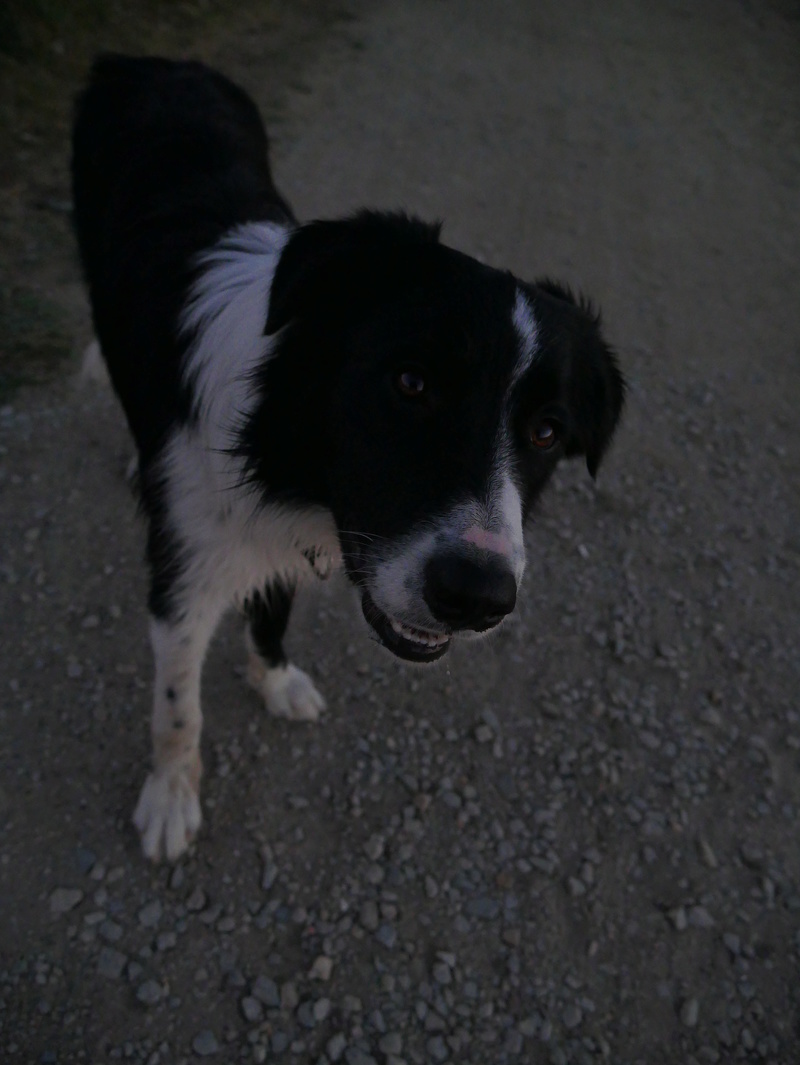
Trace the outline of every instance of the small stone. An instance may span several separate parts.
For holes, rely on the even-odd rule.
[[[311,1000],[304,1000],[299,1006],[296,1013],[297,1019],[301,1026],[307,1029],[313,1029],[316,1024],[316,1019],[314,1013],[314,1002]]]
[[[397,932],[393,925],[387,924],[383,924],[378,929],[375,935],[376,940],[385,947],[390,950],[394,948],[397,938]]]
[[[71,911],[82,901],[84,894],[80,889],[58,888],[52,892],[50,899],[50,911],[52,915],[59,916]]]
[[[281,1003],[281,997],[275,982],[267,976],[259,975],[255,981],[251,990],[252,996],[269,1008],[279,1008]]]
[[[709,842],[703,838],[698,841],[698,850],[701,858],[708,867],[712,869],[717,869],[719,864],[718,860]]]
[[[201,1057],[210,1056],[216,1053],[219,1048],[216,1038],[211,1030],[207,1029],[199,1032],[194,1038],[192,1042],[192,1047],[195,1053]]]
[[[680,1011],[680,1021],[687,1027],[695,1027],[697,1023],[699,1015],[699,1003],[696,997],[691,997],[684,1001]]]
[[[191,893],[187,899],[185,904],[186,908],[189,912],[200,912],[206,907],[208,900],[205,892],[201,887],[196,887]]]
[[[272,849],[266,844],[262,849],[261,853],[262,859],[262,866],[261,889],[269,892],[274,884],[279,872],[277,864],[275,861]]]
[[[567,885],[570,896],[574,898],[580,897],[586,893],[586,885],[581,879],[574,877],[569,877],[567,881]]]
[[[123,938],[123,925],[115,923],[117,921],[103,921],[98,930],[100,937],[109,943],[118,943],[119,939]]]
[[[532,1015],[519,1022],[518,1029],[523,1036],[527,1038],[533,1037],[536,1033],[539,1027],[540,1021],[536,1015]]]
[[[713,918],[706,908],[700,905],[691,907],[688,913],[688,921],[691,926],[698,928],[709,928],[714,926],[715,922]]]
[[[138,913],[138,922],[144,927],[154,927],[160,921],[162,913],[162,907],[159,900],[154,900],[142,908]]]
[[[452,981],[452,973],[450,968],[443,962],[438,962],[433,966],[432,973],[434,980],[439,984],[444,986],[449,985]]]
[[[426,1048],[430,1059],[436,1062],[443,1062],[447,1061],[450,1055],[445,1040],[441,1035],[433,1037],[427,1041]]]
[[[240,1009],[245,1020],[249,1023],[255,1023],[261,1020],[263,1013],[263,1008],[261,1002],[256,998],[252,996],[244,996],[240,1002]]]
[[[765,863],[765,858],[763,850],[756,845],[744,843],[740,849],[740,854],[743,861],[748,867],[758,871],[763,868]]]
[[[426,875],[424,881],[424,888],[427,899],[432,899],[437,897],[439,893],[439,887],[435,879],[431,875]]]
[[[391,1032],[383,1036],[379,1043],[379,1048],[382,1053],[386,1055],[398,1055],[401,1053],[403,1044],[402,1035],[397,1032]]]
[[[373,931],[377,930],[379,923],[379,917],[377,905],[374,900],[367,900],[362,904],[359,914],[359,923],[368,931]]]
[[[333,968],[333,960],[329,957],[325,955],[320,955],[315,959],[309,972],[309,978],[319,980],[325,982],[330,980]]]
[[[684,931],[688,925],[686,910],[682,905],[669,912],[669,916],[676,930],[680,932]]]
[[[172,949],[176,946],[177,940],[177,934],[173,931],[159,933],[156,939],[156,949],[161,952]]]
[[[373,861],[377,861],[383,854],[385,846],[384,838],[378,834],[374,834],[367,842],[364,849],[367,856]]]
[[[375,1059],[369,1054],[357,1046],[347,1048],[345,1052],[345,1057],[346,1065],[376,1065]]]
[[[340,1061],[347,1045],[345,1036],[340,1031],[329,1039],[325,1047],[326,1053],[331,1062],[336,1063]]]
[[[281,986],[280,999],[281,1008],[288,1010],[292,1010],[296,1008],[299,1002],[299,996],[295,985],[292,981],[288,981]]]
[[[741,951],[741,944],[740,937],[734,933],[726,932],[722,937],[724,945],[733,957],[737,957]]]
[[[271,1041],[271,1048],[274,1055],[282,1054],[288,1046],[290,1042],[290,1038],[288,1034],[281,1030],[277,1030],[272,1034]]]
[[[519,947],[521,942],[521,929],[514,927],[503,929],[502,939],[505,944],[515,949]]]
[[[98,974],[106,978],[113,979],[117,979],[121,977],[128,959],[125,954],[107,946],[102,948],[98,956]]]
[[[164,992],[160,984],[156,980],[152,979],[142,983],[137,990],[136,997],[139,1002],[147,1006],[152,1006],[157,1004],[163,998]]]
[[[583,1018],[582,1010],[575,1004],[570,1004],[565,1008],[562,1019],[565,1026],[569,1031],[579,1026]]]
[[[474,899],[470,899],[465,906],[465,911],[469,916],[485,920],[490,920],[494,919],[499,915],[500,909],[500,904],[496,899],[489,897],[479,897]]]
[[[332,1006],[330,999],[325,997],[323,997],[314,1002],[313,1011],[314,1018],[317,1023],[321,1023],[329,1016]]]

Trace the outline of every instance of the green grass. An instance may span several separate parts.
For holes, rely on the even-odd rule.
[[[103,51],[192,55],[213,61],[215,49],[231,35],[246,33],[248,24],[268,22],[273,16],[273,0],[100,0],[0,0],[0,400],[6,400],[17,386],[47,380],[53,369],[62,367],[75,341],[75,310],[65,289],[78,278],[77,258],[69,221],[68,157],[73,100],[95,55]]]
[[[65,332],[63,311],[57,305],[42,295],[29,289],[0,287],[0,403],[6,402],[21,385],[41,383],[58,370],[71,353],[71,342]]]

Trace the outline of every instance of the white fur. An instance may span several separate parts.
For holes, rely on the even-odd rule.
[[[248,682],[261,696],[269,713],[274,716],[296,721],[316,721],[326,705],[323,697],[307,674],[290,663],[267,669],[261,657],[251,651],[247,674]]]
[[[520,338],[520,352],[518,361],[513,373],[512,388],[523,377],[534,361],[538,346],[538,327],[529,302],[522,290],[518,289],[512,316],[513,323]]]
[[[175,859],[184,851],[202,823],[199,802],[201,710],[199,677],[210,640],[224,610],[278,577],[294,582],[312,573],[312,564],[303,552],[314,552],[314,570],[322,574],[342,561],[333,515],[321,507],[264,504],[243,486],[243,461],[230,450],[237,422],[255,403],[252,375],[271,355],[272,339],[262,336],[273,275],[289,233],[279,226],[260,223],[239,227],[200,261],[207,267],[195,286],[181,324],[184,330],[196,332],[197,340],[190,346],[183,369],[198,395],[199,416],[193,426],[177,428],[161,454],[156,475],[163,479],[166,513],[185,562],[174,593],[176,623],[151,620],[151,633],[156,669],[152,725],[155,765],[144,786],[134,816],[147,857]],[[295,719],[316,720],[325,703],[307,676],[292,665],[269,671],[263,665],[258,687],[272,713]]]
[[[175,627],[152,618],[150,633],[155,662],[154,702],[151,727],[154,752],[154,769],[145,781],[133,818],[142,838],[143,852],[155,862],[164,856],[173,861],[185,850],[200,827],[199,782],[202,769],[199,748],[202,720],[200,701],[200,684],[202,663],[214,626],[210,616],[188,619]]]
[[[291,231],[274,223],[246,223],[233,230],[216,246],[198,260],[204,271],[193,288],[181,321],[181,329],[186,333],[196,332],[198,339],[188,350],[183,373],[194,385],[202,415],[201,420],[208,425],[210,447],[225,447],[239,417],[249,412],[256,398],[251,379],[253,374],[270,356],[274,341],[262,334],[267,317],[270,291],[276,267]]]

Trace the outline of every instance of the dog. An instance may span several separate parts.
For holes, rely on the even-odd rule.
[[[343,219],[300,224],[270,175],[267,137],[254,102],[231,81],[196,61],[100,56],[76,105],[72,159],[74,218],[97,339],[137,448],[139,486],[148,532],[150,638],[156,664],[152,732],[154,760],[133,815],[147,858],[176,860],[200,829],[201,669],[208,644],[224,610],[236,603],[245,613],[249,679],[273,714],[304,721],[316,720],[325,703],[309,676],[287,661],[282,643],[297,585],[342,565],[360,595],[364,618],[379,642],[400,659],[426,664],[443,656],[454,640],[491,631],[513,610],[525,565],[523,524],[561,457],[583,456],[593,477],[619,421],[626,385],[592,306],[550,279],[527,283],[440,243],[440,227],[402,213],[365,211]]]

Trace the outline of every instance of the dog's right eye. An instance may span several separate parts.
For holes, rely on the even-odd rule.
[[[416,399],[422,397],[426,387],[425,380],[421,372],[417,369],[410,368],[400,372],[395,378],[395,386],[401,394],[409,398]]]

